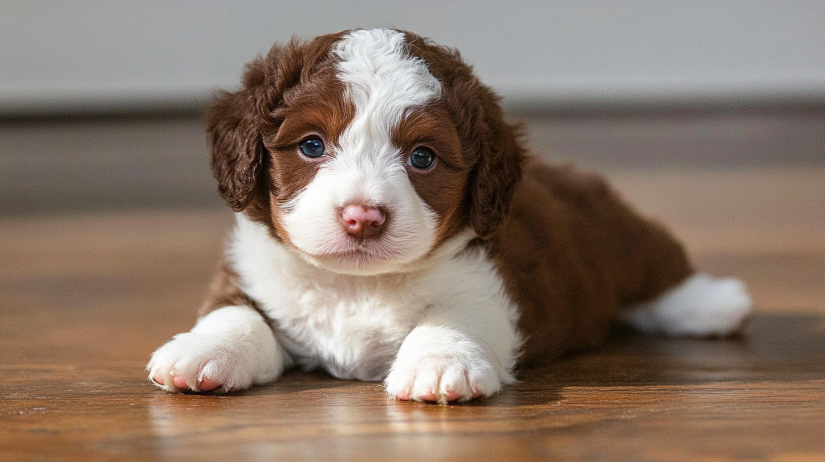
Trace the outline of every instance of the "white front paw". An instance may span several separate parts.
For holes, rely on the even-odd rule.
[[[436,402],[443,404],[450,402],[465,402],[475,398],[488,396],[500,390],[502,383],[501,374],[508,383],[511,379],[508,371],[498,371],[485,357],[483,349],[474,342],[453,332],[447,332],[447,336],[413,331],[404,343],[385,382],[385,388],[387,393],[401,400]]]
[[[243,390],[255,384],[268,382],[278,377],[283,369],[283,361],[271,329],[257,313],[246,307],[226,307],[215,311],[201,319],[192,331],[176,335],[173,339],[154,352],[147,368],[150,380],[162,389],[172,392],[190,391],[210,391],[220,388],[224,391]]]

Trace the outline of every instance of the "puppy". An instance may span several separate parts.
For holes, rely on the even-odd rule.
[[[339,378],[384,382],[386,392],[397,399],[445,403],[489,396],[514,381],[514,367],[550,361],[564,352],[599,345],[613,320],[619,318],[645,332],[673,335],[724,336],[736,331],[750,310],[750,298],[741,282],[694,273],[681,246],[659,226],[636,215],[599,178],[564,167],[548,167],[527,158],[516,126],[505,122],[496,94],[479,82],[457,52],[405,31],[377,29],[348,31],[275,47],[247,66],[240,91],[221,93],[208,114],[208,130],[218,191],[237,215],[222,267],[191,331],[177,335],[154,353],[147,367],[150,380],[166,391],[235,391],[276,380],[287,368],[322,369]]]

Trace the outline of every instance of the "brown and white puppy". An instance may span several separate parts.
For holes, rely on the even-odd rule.
[[[514,380],[515,365],[549,361],[564,352],[598,344],[617,317],[644,331],[678,335],[726,335],[736,330],[750,310],[750,300],[741,282],[694,274],[681,247],[662,228],[635,215],[599,178],[526,160],[517,128],[505,122],[495,94],[475,77],[456,52],[408,32],[380,29],[349,31],[277,47],[248,65],[240,91],[223,93],[207,116],[213,169],[222,196],[238,214],[223,269],[217,276],[194,329],[177,335],[154,353],[148,366],[150,380],[167,391],[239,390],[277,379],[287,367],[323,368],[336,377],[384,382],[387,393],[400,399],[446,403],[490,395]]]

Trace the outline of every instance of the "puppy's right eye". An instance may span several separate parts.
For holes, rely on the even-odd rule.
[[[299,143],[299,148],[304,156],[311,158],[316,158],[321,156],[325,154],[325,146],[322,140],[318,137],[313,136],[308,138],[304,140]]]
[[[419,170],[428,170],[434,165],[436,158],[432,150],[425,147],[419,147],[412,152],[408,160],[408,164]]]

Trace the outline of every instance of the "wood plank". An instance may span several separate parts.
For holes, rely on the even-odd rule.
[[[619,189],[640,208],[670,224],[684,237],[700,267],[713,272],[739,275],[751,285],[758,310],[741,337],[725,340],[673,339],[635,336],[619,329],[604,348],[572,356],[549,367],[519,372],[520,382],[487,400],[454,407],[388,400],[378,384],[337,380],[320,373],[290,373],[276,383],[233,395],[169,395],[148,385],[143,367],[151,351],[175,333],[192,327],[194,313],[218,258],[231,214],[222,210],[110,213],[0,219],[0,408],[0,460],[136,460],[175,459],[456,460],[822,460],[825,456],[825,237],[821,203],[825,182],[815,181],[821,172],[778,169],[720,173],[697,171],[610,171]],[[780,194],[763,186],[768,179],[788,185]]]

